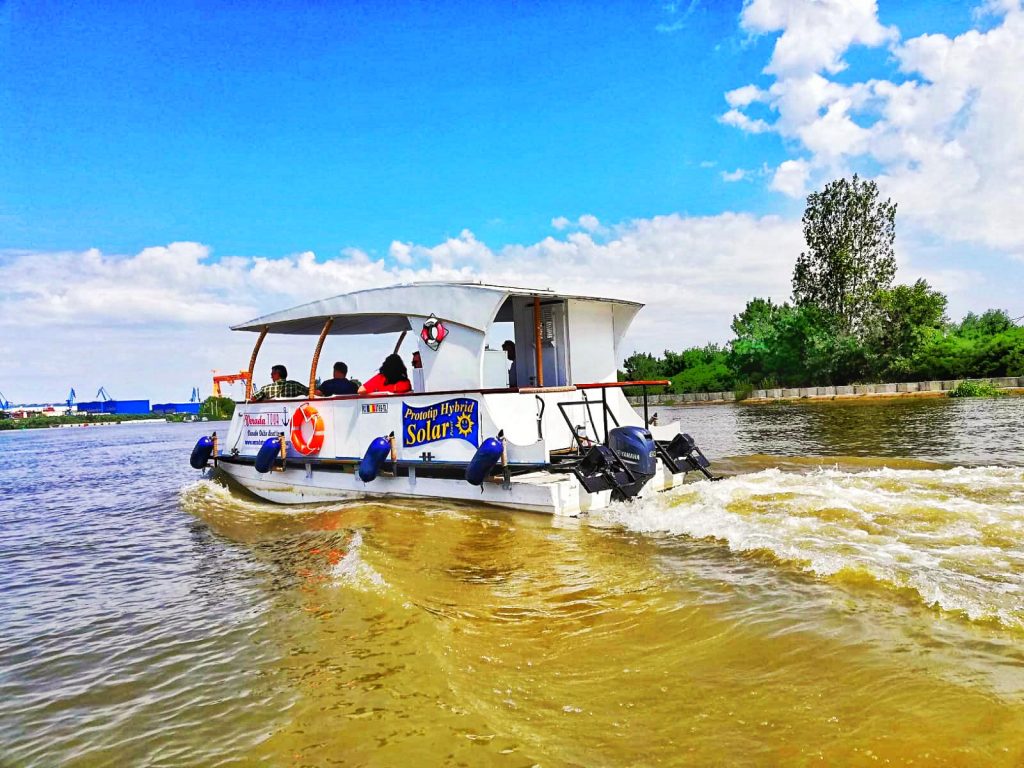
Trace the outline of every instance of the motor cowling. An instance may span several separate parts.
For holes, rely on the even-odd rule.
[[[654,476],[657,470],[657,447],[650,431],[642,427],[634,426],[624,426],[611,429],[608,436],[608,445],[616,454],[629,471],[636,476],[637,481],[643,480],[641,485]]]

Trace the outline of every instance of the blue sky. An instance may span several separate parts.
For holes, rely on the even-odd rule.
[[[659,3],[600,9],[591,3],[451,4],[436,8],[421,4],[245,4],[219,8],[212,4],[14,4],[6,13],[11,34],[3,63],[11,108],[2,116],[5,161],[0,171],[4,224],[0,234],[8,247],[55,249],[93,247],[126,254],[157,242],[185,239],[213,243],[217,253],[282,254],[309,249],[326,256],[349,246],[384,252],[392,239],[428,241],[470,229],[496,246],[536,238],[549,231],[553,216],[587,212],[612,221],[672,211],[711,213],[725,207],[762,208],[755,191],[725,184],[703,163],[770,151],[773,142],[745,137],[716,123],[725,89],[757,75],[768,40],[746,47],[736,25],[739,3],[696,8],[672,35],[656,31],[673,18]]]
[[[129,324],[186,344],[238,320],[314,297],[309,292],[359,285],[357,263],[346,274],[319,272],[306,294],[252,286],[258,259],[295,277],[302,252],[319,264],[368,258],[384,282],[406,267],[518,274],[513,260],[523,252],[539,280],[587,284],[589,276],[568,270],[544,240],[587,239],[573,263],[585,272],[593,248],[648,237],[663,216],[675,226],[670,255],[693,270],[714,267],[715,249],[739,254],[751,231],[763,233],[765,256],[718,265],[723,284],[706,285],[686,303],[697,316],[691,337],[652,322],[631,339],[638,349],[726,340],[730,315],[755,293],[785,298],[805,192],[851,170],[877,177],[901,204],[902,277],[924,275],[951,294],[953,313],[1013,300],[1006,278],[1020,279],[1024,238],[996,204],[991,223],[971,208],[1014,181],[1003,176],[1024,150],[990,163],[981,159],[992,120],[981,98],[958,105],[959,118],[939,108],[966,82],[998,103],[1019,73],[1017,3],[896,2],[784,0],[716,3],[685,1],[622,4],[568,3],[106,3],[8,2],[0,8],[0,274],[32,279],[32,288],[0,288],[10,312],[0,325],[17,336],[15,305],[76,308],[78,324],[101,329],[114,345]],[[167,295],[196,290],[174,282],[189,269],[239,261],[245,291],[209,297],[231,309],[202,327],[176,325],[170,313],[118,318],[75,302],[75,287],[88,283],[112,296],[140,253],[168,247]],[[46,361],[9,342],[0,350],[16,360],[13,391]],[[639,274],[637,285],[611,285],[649,301],[652,278],[634,262],[621,267]],[[948,40],[954,63],[937,74],[931,49]],[[205,359],[184,361],[174,391],[195,378]],[[830,84],[809,108],[797,102],[813,91],[810,73]],[[66,344],[68,317],[56,313],[50,338]],[[727,93],[751,85],[730,120]],[[987,59],[971,55],[970,35],[984,35]],[[946,154],[978,171],[924,161]],[[663,300],[654,317],[663,323],[676,315]],[[810,57],[785,55],[783,39]],[[1007,132],[1021,121],[1010,104]],[[174,243],[198,244],[199,251],[169,248]],[[918,96],[896,90],[909,81]],[[98,375],[84,363],[81,378]]]

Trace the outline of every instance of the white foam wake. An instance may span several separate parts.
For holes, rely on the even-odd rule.
[[[914,589],[927,604],[965,614],[973,620],[995,620],[1008,627],[1024,630],[1024,469],[989,467],[940,470],[883,469],[854,473],[824,468],[805,474],[768,470],[713,482],[699,482],[631,504],[620,504],[595,518],[641,532],[661,532],[722,540],[734,551],[763,550],[823,577],[849,571],[865,574],[891,587]]]

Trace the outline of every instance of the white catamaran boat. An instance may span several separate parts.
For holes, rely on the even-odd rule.
[[[250,359],[245,402],[237,404],[226,438],[202,437],[192,452],[191,465],[200,470],[212,465],[253,493],[269,501],[292,504],[369,497],[427,497],[479,502],[515,509],[572,516],[682,484],[685,474],[695,469],[711,479],[707,460],[678,424],[650,424],[646,388],[667,381],[617,382],[618,347],[641,303],[473,283],[417,283],[350,293],[265,316],[232,328],[260,334]],[[413,390],[407,393],[314,397],[318,359],[326,337],[338,335],[400,334],[396,352],[410,331],[417,332]],[[319,336],[309,378],[311,397],[252,401],[252,374],[260,347],[267,333]],[[504,328],[520,352],[510,364],[505,352],[488,349],[488,336]],[[624,386],[639,387],[644,395],[642,416],[633,409],[622,390]]]

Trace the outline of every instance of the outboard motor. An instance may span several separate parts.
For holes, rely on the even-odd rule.
[[[608,446],[623,465],[631,481],[619,489],[626,498],[633,498],[655,474],[657,470],[657,449],[655,441],[650,431],[645,428],[636,426],[625,426],[612,429],[608,435]]]
[[[696,445],[694,440],[688,433],[677,434],[669,443],[659,443],[658,447],[663,459],[673,474],[695,470],[699,471],[711,480],[720,480],[721,478],[713,475],[709,470],[710,462]]]
[[[657,466],[656,444],[650,432],[642,427],[629,426],[612,429],[609,433],[608,445],[594,445],[572,470],[589,494],[611,489],[613,499],[623,500],[635,497],[656,472]]]

